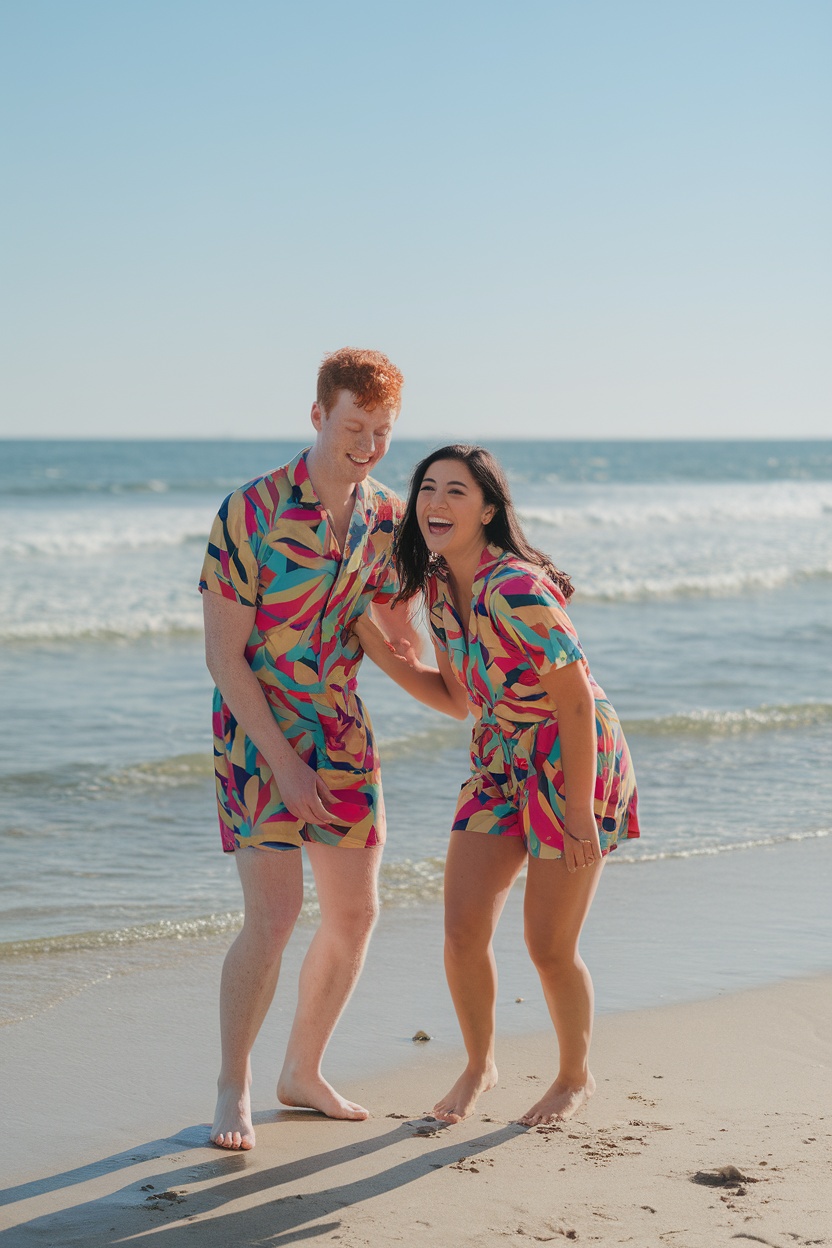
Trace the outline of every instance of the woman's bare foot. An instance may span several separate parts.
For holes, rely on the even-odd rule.
[[[250,1097],[248,1085],[241,1091],[236,1087],[229,1087],[219,1090],[214,1121],[210,1135],[210,1141],[220,1147],[231,1150],[250,1150],[255,1145],[255,1135],[251,1118]]]
[[[466,1069],[447,1094],[434,1106],[433,1113],[438,1120],[456,1124],[468,1117],[472,1112],[480,1095],[494,1087],[498,1079],[497,1067],[492,1063],[483,1071]]]
[[[560,1080],[555,1081],[540,1100],[517,1121],[522,1125],[531,1126],[549,1124],[570,1119],[586,1104],[595,1091],[596,1085],[593,1075],[588,1073],[586,1083],[575,1086]]]
[[[350,1120],[367,1120],[370,1116],[369,1111],[359,1104],[350,1101],[338,1094],[322,1076],[308,1077],[287,1074],[284,1070],[281,1074],[277,1087],[277,1098],[285,1106],[314,1109],[332,1118]]]

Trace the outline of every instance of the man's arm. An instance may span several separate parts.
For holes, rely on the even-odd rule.
[[[326,824],[331,817],[325,805],[330,795],[323,781],[292,749],[272,714],[261,685],[245,658],[245,649],[254,624],[256,608],[243,605],[214,592],[204,591],[202,595],[205,632],[206,664],[223,698],[245,734],[252,740],[277,779],[282,801],[295,817],[316,824]]]

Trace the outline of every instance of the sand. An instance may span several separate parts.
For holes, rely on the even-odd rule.
[[[527,1131],[511,1121],[537,1098],[553,1062],[551,1034],[502,1035],[499,1049],[500,1081],[468,1122],[449,1128],[424,1115],[457,1074],[461,1056],[448,1040],[415,1045],[403,1036],[387,1070],[368,1035],[362,1076],[348,1077],[344,1091],[373,1109],[367,1123],[333,1122],[308,1112],[269,1107],[264,1066],[271,1061],[271,1036],[255,1067],[258,1144],[251,1154],[227,1154],[206,1145],[209,1090],[214,1078],[213,993],[218,963],[214,955],[102,984],[0,1035],[0,1054],[7,1077],[7,1123],[0,1244],[96,1248],[115,1244],[277,1245],[310,1241],[343,1245],[588,1243],[697,1248],[757,1242],[783,1248],[832,1242],[832,976],[818,976],[691,1003],[601,1017],[592,1053],[599,1092],[575,1122]],[[697,1173],[715,1173],[730,1166],[743,1176],[720,1186],[694,1181]]]

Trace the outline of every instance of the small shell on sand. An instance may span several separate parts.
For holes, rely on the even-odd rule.
[[[433,1038],[423,1030],[419,1029],[412,1037],[412,1042],[427,1042]]]

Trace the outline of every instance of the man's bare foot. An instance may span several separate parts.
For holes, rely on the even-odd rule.
[[[586,1104],[595,1091],[596,1083],[592,1074],[588,1073],[586,1083],[576,1086],[557,1079],[538,1102],[517,1121],[522,1125],[534,1126],[569,1120]]]
[[[277,1087],[277,1099],[286,1106],[314,1109],[332,1118],[361,1121],[370,1118],[369,1111],[359,1104],[350,1101],[338,1094],[322,1076],[310,1077],[293,1076],[282,1072]]]
[[[497,1067],[492,1063],[483,1071],[466,1069],[447,1094],[434,1106],[433,1113],[438,1120],[456,1124],[468,1117],[472,1112],[480,1095],[494,1087],[498,1079]]]
[[[234,1086],[219,1090],[214,1121],[210,1136],[210,1141],[222,1148],[232,1150],[250,1150],[255,1145],[255,1135],[251,1118],[250,1097],[248,1085],[241,1091]]]

